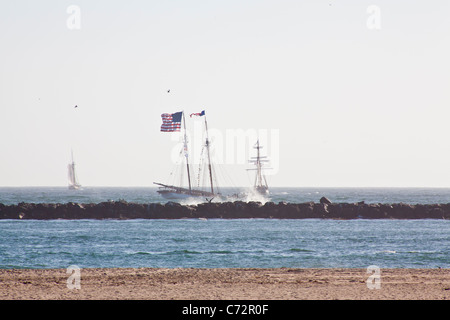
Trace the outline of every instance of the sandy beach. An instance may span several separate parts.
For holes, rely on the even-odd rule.
[[[68,277],[72,276],[69,283],[76,287],[75,274],[67,273],[67,269],[0,269],[0,300],[86,300],[103,299],[164,300],[332,300],[339,299],[362,300],[450,300],[450,269],[380,269],[380,282],[370,281],[371,286],[379,284],[379,288],[368,289],[367,279],[371,276],[366,269],[294,269],[290,268],[270,269],[156,269],[151,268],[127,269],[115,268],[111,269],[79,269],[79,288],[68,289]]]

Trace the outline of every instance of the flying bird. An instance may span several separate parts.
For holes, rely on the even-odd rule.
[[[168,92],[166,93],[170,93],[170,89],[166,91]]]
[[[78,106],[76,104],[74,108],[77,108]]]

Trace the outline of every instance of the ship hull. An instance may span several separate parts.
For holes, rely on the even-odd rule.
[[[255,187],[256,192],[260,194],[265,195],[269,194],[269,190],[268,187],[264,186],[257,186],[259,187]]]
[[[192,190],[184,188],[166,185],[158,183],[154,183],[164,187],[156,192],[166,199],[184,199],[193,198],[206,199],[210,198],[211,199],[218,195],[213,193],[204,191],[192,189]]]

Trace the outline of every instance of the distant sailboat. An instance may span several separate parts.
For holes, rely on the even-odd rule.
[[[261,156],[260,153],[260,149],[262,149],[262,147],[259,143],[259,139],[258,138],[257,142],[254,147],[257,151],[257,156],[255,157],[251,157],[251,161],[250,159],[249,162],[255,164],[257,168],[249,169],[246,170],[256,170],[256,173],[254,187],[255,191],[260,194],[265,195],[269,194],[269,190],[266,178],[264,174],[262,172],[263,168],[263,164],[264,162],[268,162],[268,160],[263,158],[268,158],[265,156]]]
[[[71,190],[76,190],[81,188],[81,186],[78,182],[75,170],[75,163],[73,159],[73,150],[71,153],[71,163],[68,164],[68,177],[69,183],[68,188]]]
[[[199,190],[192,187],[191,178],[191,172],[189,162],[186,129],[184,111],[171,114],[162,114],[163,124],[161,127],[161,131],[166,132],[173,132],[181,130],[181,122],[183,122],[184,135],[183,138],[185,162],[188,180],[188,188],[184,188],[180,186],[169,185],[155,182],[153,183],[161,187],[157,192],[163,197],[169,199],[182,199],[196,197],[206,198],[210,202],[212,198],[220,196],[214,189],[211,164],[209,150],[210,142],[209,142],[207,125],[205,112],[191,114],[191,115],[204,116],[206,135],[206,141],[205,145],[207,153],[208,166],[210,185],[210,191]]]

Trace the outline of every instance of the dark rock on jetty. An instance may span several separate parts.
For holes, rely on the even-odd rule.
[[[355,203],[333,203],[325,198],[318,203],[310,202],[304,203],[268,202],[264,204],[257,202],[242,202],[204,203],[196,205],[182,205],[176,202],[139,204],[122,201],[113,201],[94,204],[81,204],[69,202],[65,204],[25,203],[20,203],[16,205],[5,205],[0,203],[0,219],[34,219],[38,220],[59,219],[158,219],[215,218],[228,219],[251,218],[296,219],[318,218],[323,219],[450,219],[450,204],[419,204],[413,205],[401,203],[393,204],[367,204],[363,202]]]

